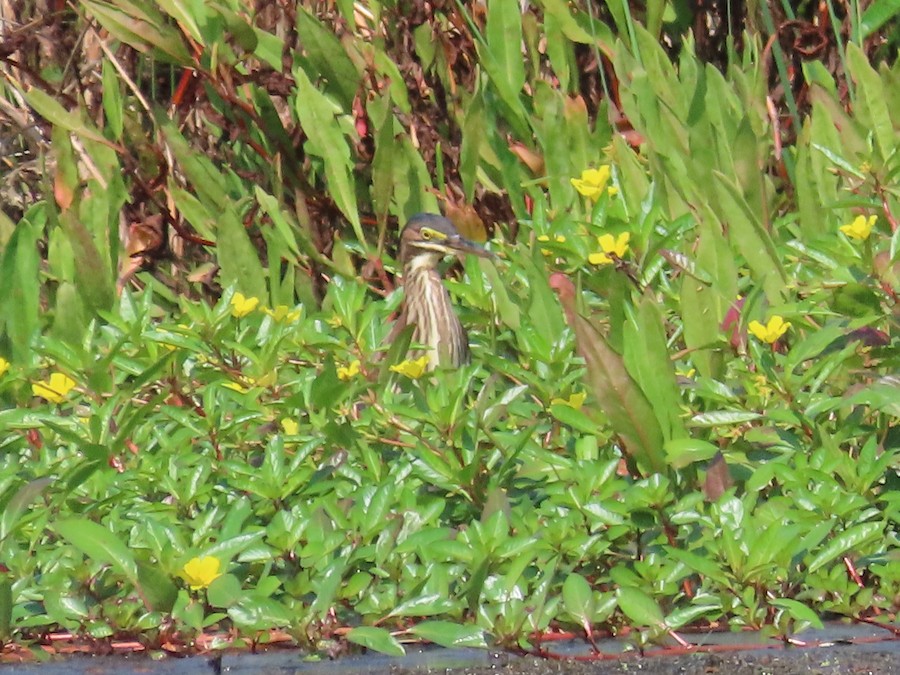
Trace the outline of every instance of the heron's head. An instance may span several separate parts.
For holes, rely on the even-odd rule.
[[[433,269],[444,256],[471,254],[481,257],[492,257],[484,247],[461,236],[449,220],[441,216],[433,214],[418,214],[411,217],[401,233],[400,252],[400,260],[405,267],[421,265]]]

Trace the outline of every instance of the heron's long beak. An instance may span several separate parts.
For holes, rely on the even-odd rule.
[[[482,245],[457,235],[448,238],[445,243],[455,253],[459,256],[470,254],[484,258],[495,258],[496,256]]]

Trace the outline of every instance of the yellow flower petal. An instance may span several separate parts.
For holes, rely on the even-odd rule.
[[[285,434],[291,436],[299,434],[299,423],[295,419],[289,418],[283,418],[280,423],[281,427]]]
[[[765,325],[756,320],[752,321],[748,324],[748,330],[759,340],[766,343],[771,344],[775,342],[783,336],[791,326],[791,322],[785,322],[782,316],[773,315]]]
[[[283,322],[292,323],[297,321],[301,314],[301,309],[292,310],[286,305],[278,305],[273,309],[263,308],[263,311],[277,322]]]
[[[231,299],[232,315],[237,318],[241,318],[249,314],[256,309],[260,302],[258,298],[254,297],[245,297],[242,293],[236,292]]]
[[[32,390],[34,395],[42,397],[53,403],[62,403],[67,395],[76,385],[75,381],[64,374],[59,372],[51,374],[49,380],[32,383]]]
[[[598,241],[601,251],[589,255],[588,259],[591,264],[598,265],[603,265],[613,263],[613,257],[620,259],[624,258],[629,250],[630,232],[623,232],[617,236],[607,233],[598,237]]]
[[[221,576],[220,567],[220,562],[217,558],[210,556],[203,557],[195,557],[185,564],[182,570],[182,575],[192,590],[199,590],[207,587],[217,578]]]
[[[0,357],[0,377],[8,371],[10,367],[10,363],[4,358]]]
[[[603,165],[596,169],[588,169],[582,172],[580,178],[573,178],[569,181],[581,195],[595,201],[602,195],[604,191],[608,191],[607,185],[611,176],[610,165]]]
[[[551,405],[556,404],[568,406],[576,410],[580,410],[585,402],[587,396],[586,392],[578,392],[570,395],[567,399],[559,398],[551,399]]]
[[[855,218],[853,222],[839,227],[840,231],[850,238],[860,241],[866,240],[870,235],[878,216],[873,215],[867,218],[861,214]]]
[[[337,374],[339,379],[343,381],[348,381],[360,373],[360,367],[361,365],[359,360],[355,360],[346,366],[341,366],[337,368]]]
[[[413,379],[417,379],[423,375],[427,370],[430,358],[426,355],[414,360],[406,360],[390,367],[391,371],[399,373]]]

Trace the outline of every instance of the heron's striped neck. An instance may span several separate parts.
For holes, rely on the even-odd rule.
[[[468,344],[466,334],[456,315],[448,292],[444,286],[431,256],[421,254],[409,260],[404,271],[405,301],[406,322],[415,326],[411,342],[428,346],[429,369],[434,369],[438,364],[457,367],[468,360]]]

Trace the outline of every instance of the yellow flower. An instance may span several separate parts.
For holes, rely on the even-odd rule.
[[[612,264],[613,260],[612,255],[619,259],[623,258],[629,249],[630,233],[625,232],[616,237],[611,234],[605,234],[598,237],[598,242],[601,248],[601,252],[593,253],[589,255],[588,259],[591,264],[598,265]]]
[[[390,370],[406,376],[412,379],[416,379],[420,377],[426,372],[429,362],[429,356],[425,355],[418,359],[412,360],[405,360],[398,364],[390,366]]]
[[[617,193],[617,188],[611,186],[607,187],[611,176],[610,165],[603,165],[596,169],[588,169],[582,172],[581,177],[577,179],[575,178],[569,179],[572,184],[580,194],[596,202],[605,190],[611,197]]]
[[[850,238],[861,241],[866,240],[870,235],[878,216],[872,215],[867,218],[862,215],[858,215],[852,223],[841,226],[840,231]]]
[[[221,564],[217,558],[210,556],[196,557],[187,562],[182,569],[182,574],[192,590],[199,590],[207,587],[217,578],[221,575],[220,568]]]
[[[568,399],[556,398],[551,399],[551,405],[556,405],[556,404],[568,406],[576,410],[580,410],[585,402],[587,394],[584,392],[578,392],[570,395]]]
[[[558,244],[562,244],[566,242],[566,237],[563,235],[556,235],[553,237],[553,241]],[[550,242],[551,240],[549,235],[540,235],[537,237],[537,241],[542,242]],[[541,248],[542,255],[546,256],[550,256],[553,252],[550,250],[545,248]]]
[[[223,384],[222,386],[230,389],[240,393],[245,393],[249,390],[241,384],[233,381],[230,381]]]
[[[354,360],[347,366],[341,366],[337,368],[337,374],[339,379],[343,381],[348,381],[360,373],[360,360]]]
[[[255,297],[245,297],[241,292],[236,292],[231,299],[232,315],[237,318],[241,318],[249,314],[256,309],[259,304],[259,299]]]
[[[749,331],[758,339],[763,342],[771,344],[777,341],[791,326],[791,322],[785,322],[782,316],[774,315],[769,319],[768,323],[764,325],[758,321],[751,321],[748,326]]]
[[[0,357],[0,377],[8,371],[10,367],[10,363],[4,358]]]
[[[281,427],[285,434],[291,436],[299,434],[299,423],[295,419],[289,418],[283,418],[280,423]]]
[[[262,310],[277,322],[283,322],[292,323],[297,321],[300,317],[302,309],[292,310],[286,305],[277,305],[274,309],[264,308]]]
[[[34,395],[42,397],[53,403],[62,403],[66,396],[76,385],[75,381],[64,374],[58,372],[52,374],[48,381],[42,381],[32,384],[32,390]]]

